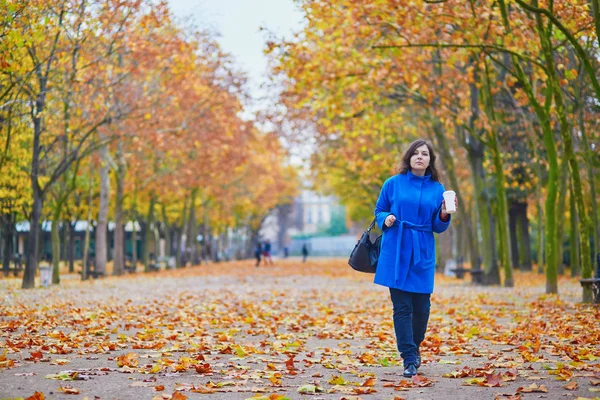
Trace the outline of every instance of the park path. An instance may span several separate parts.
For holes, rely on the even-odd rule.
[[[274,266],[254,268],[251,261],[205,265],[193,268],[83,282],[67,275],[59,287],[21,291],[17,280],[0,280],[0,398],[27,398],[37,392],[51,399],[245,399],[249,398],[330,399],[394,399],[595,398],[600,390],[600,310],[578,304],[581,294],[577,281],[565,278],[560,281],[560,297],[544,295],[544,277],[533,273],[516,273],[517,288],[477,287],[468,282],[441,276],[436,277],[436,291],[432,299],[432,313],[419,378],[408,380],[401,377],[402,367],[395,350],[390,302],[387,289],[371,284],[372,276],[356,273],[341,260],[319,260],[302,264],[296,260],[276,261]]]

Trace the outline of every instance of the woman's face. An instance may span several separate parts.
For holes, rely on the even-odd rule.
[[[416,149],[414,153],[411,157],[410,162],[411,171],[413,174],[423,176],[430,163],[430,157],[429,150],[427,145],[422,145]]]

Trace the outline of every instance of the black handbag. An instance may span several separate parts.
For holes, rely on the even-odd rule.
[[[380,250],[381,240],[382,236],[377,237],[374,243],[370,241],[370,232],[376,223],[376,219],[374,219],[367,230],[362,235],[355,246],[349,258],[348,263],[354,270],[367,273],[375,273],[377,266]]]

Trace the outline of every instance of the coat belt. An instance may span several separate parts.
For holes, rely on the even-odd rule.
[[[397,220],[394,225],[398,224],[399,229],[398,234],[395,271],[395,283],[398,284],[400,277],[401,258],[402,241],[404,229],[410,229],[412,234],[413,243],[411,253],[414,257],[414,265],[417,265],[421,261],[420,250],[421,250],[419,236],[417,231],[426,232],[433,232],[432,223],[419,225],[406,221],[399,221]],[[408,272],[408,268],[405,268],[406,273],[403,279],[405,279]],[[410,257],[409,262],[410,264]]]

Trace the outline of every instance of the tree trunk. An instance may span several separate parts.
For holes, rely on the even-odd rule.
[[[482,249],[484,264],[484,284],[500,284],[500,282],[496,252],[495,230],[493,216],[485,180],[485,170],[483,166],[484,154],[484,147],[482,142],[474,135],[478,128],[476,123],[479,118],[480,111],[479,96],[479,87],[474,83],[470,83],[470,106],[471,114],[469,122],[469,127],[471,131],[468,142],[468,156],[471,167],[474,186],[474,195],[476,199],[478,218],[481,224],[481,230],[483,241]],[[475,83],[479,81],[477,70],[475,68],[474,73],[474,77]]]
[[[559,181],[560,183],[558,194],[557,219],[557,235],[556,239],[557,257],[557,270],[559,275],[564,275],[564,228],[566,217],[566,202],[568,170],[568,160],[563,160],[561,165]]]
[[[527,215],[527,209],[528,205],[526,201],[517,204],[518,209],[517,216],[517,224],[519,235],[520,266],[521,270],[532,271],[532,257],[531,240],[529,230],[529,221]]]
[[[556,145],[550,117],[546,112],[543,106],[539,103],[525,72],[520,64],[520,60],[514,55],[512,59],[516,71],[518,79],[529,99],[538,117],[542,132],[542,139],[546,152],[546,156],[548,163],[548,182],[545,206],[546,216],[545,231],[546,267],[546,293],[558,293],[557,275],[556,246],[556,207],[558,176],[558,161]]]
[[[75,227],[76,221],[72,221],[74,222],[68,222],[69,232],[68,230],[69,238],[69,242],[68,251],[69,273],[74,273],[75,246],[75,234],[76,236]]]
[[[83,255],[82,266],[82,280],[86,280],[88,278],[87,273],[87,267],[89,255],[90,239],[90,231],[92,215],[93,199],[93,170],[94,169],[90,168],[89,180],[88,199],[88,209],[86,221],[86,229],[84,237]]]
[[[518,213],[517,204],[519,203],[515,200],[512,200],[510,205],[509,214],[509,221],[510,237],[511,251],[512,261],[514,266],[520,269],[520,264],[519,260],[520,256],[520,251],[518,243],[517,223]]]
[[[164,203],[161,206],[162,211],[162,215],[164,227],[165,247],[165,256],[169,258],[172,254],[171,228],[169,224],[165,206]]]
[[[68,243],[67,239],[68,231],[67,225],[68,227],[68,221],[63,221],[63,223],[61,229],[61,235],[60,240],[61,244],[60,259],[62,261],[67,261],[68,253]]]
[[[4,223],[3,226],[4,239],[3,248],[3,266],[4,276],[8,277],[9,274],[11,253],[12,253],[11,248],[13,234],[13,230],[12,215],[8,214],[10,215],[5,215],[2,219]]]
[[[37,180],[36,178],[33,190],[33,204],[30,219],[30,228],[28,240],[28,252],[26,265],[22,285],[22,289],[34,288],[35,284],[35,276],[38,267],[39,241],[40,225],[43,203],[42,194],[37,184]]]
[[[123,220],[124,220],[123,205],[124,190],[125,168],[125,161],[122,152],[122,142],[118,143],[117,157],[118,167],[117,166],[116,187],[115,209],[114,214],[115,219],[114,240],[114,252],[113,275],[119,276],[124,273],[125,250],[124,250],[125,242]]]
[[[504,270],[504,287],[514,287],[513,266],[511,262],[510,251],[510,239],[508,225],[508,209],[505,186],[505,180],[500,150],[498,143],[497,135],[494,133],[490,141],[490,148],[495,168],[496,181],[497,203],[497,216],[500,251],[500,261]]]
[[[106,272],[107,254],[108,250],[107,245],[107,236],[108,216],[109,198],[110,194],[109,161],[110,156],[108,147],[105,145],[100,148],[101,159],[100,174],[100,194],[98,219],[96,229],[95,256],[95,272],[104,275]]]
[[[198,190],[194,189],[191,194],[189,213],[188,212],[189,218],[186,233],[189,242],[190,248],[190,252],[189,257],[191,261],[192,266],[202,264],[201,258],[203,255],[201,250],[199,250],[198,241],[197,242],[198,231],[196,217],[196,201]],[[202,233],[203,237],[203,242],[206,243],[207,238],[206,236],[205,227],[203,224],[203,229]]]
[[[60,262],[60,251],[61,245],[59,227],[61,208],[62,210],[62,202],[59,201],[55,206],[53,211],[53,215],[51,231],[52,257],[53,273],[52,280],[52,284],[60,284],[60,274],[59,270]]]
[[[571,277],[575,277],[581,275],[580,258],[579,250],[580,244],[579,245],[578,225],[578,219],[576,207],[575,196],[574,196],[572,184],[570,186],[570,194],[569,198],[570,202],[570,245],[570,250],[569,259],[571,271]]]
[[[188,204],[188,200],[184,198],[184,208],[182,218],[182,224],[180,232],[178,236],[176,254],[176,262],[177,268],[184,267],[186,243],[187,235],[186,237],[187,216]]]
[[[478,216],[477,220],[481,223],[481,233],[483,241],[483,245],[481,248],[483,255],[484,279],[484,283],[488,285],[500,284],[500,278],[496,253],[495,229],[491,206],[490,206],[487,191],[485,187],[483,161],[483,150],[481,147],[481,151],[469,151],[473,179],[476,207]]]
[[[142,259],[143,264],[145,272],[149,272],[149,252],[150,234],[152,227],[154,216],[154,207],[155,199],[153,194],[151,194],[149,207],[147,215],[146,226],[143,232]]]

